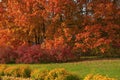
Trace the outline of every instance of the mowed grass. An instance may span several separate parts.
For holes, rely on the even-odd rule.
[[[56,63],[42,64],[7,64],[10,66],[24,66],[22,65],[26,66],[28,65],[32,68],[35,69],[46,70],[46,69],[50,70],[56,68],[64,68],[70,72],[77,74],[79,77],[83,78],[88,74],[99,74],[115,78],[119,80],[120,80],[120,59],[117,59],[113,60],[101,60],[85,61],[76,62],[66,63]]]

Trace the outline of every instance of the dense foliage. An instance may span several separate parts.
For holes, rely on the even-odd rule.
[[[82,55],[83,55],[87,53],[87,55],[95,55],[116,56],[120,56],[120,50],[119,52],[120,46],[120,1],[118,0],[2,0],[0,3],[0,63],[9,63],[13,62],[22,63],[20,62],[27,63],[52,62],[59,62],[68,61],[76,57],[72,56],[76,53],[80,53]],[[17,60],[15,59],[16,57],[14,56],[17,56]],[[36,46],[38,46],[39,44],[40,48]],[[23,45],[27,44],[27,46]]]
[[[13,79],[16,78],[17,80],[17,77],[26,78],[32,78],[34,80],[79,80],[79,77],[71,73],[70,73],[64,69],[54,69],[50,71],[47,70],[45,71],[36,70],[32,69],[28,66],[18,66],[20,67],[16,66],[18,67],[14,66],[9,66],[11,67],[6,67],[5,69],[1,68],[3,72],[2,76],[6,76],[8,77],[4,77],[3,78],[2,80],[4,80],[4,78],[6,79],[7,80],[7,78],[9,79]],[[5,67],[2,65],[0,65],[0,67]]]
[[[63,68],[58,68],[50,70],[46,70],[32,69],[31,67],[27,66],[12,66],[0,65],[1,69],[3,70],[0,70],[1,71],[3,71],[4,75],[3,73],[2,76],[0,74],[0,79],[5,80],[116,80],[118,79],[107,77],[108,76],[103,76],[99,74],[94,74],[96,75],[92,74],[88,74],[84,79],[82,79],[75,74],[69,72]],[[1,67],[6,67],[4,68]]]
[[[115,80],[117,79],[106,77],[108,76],[103,76],[99,74],[96,75],[90,74],[86,76],[84,80]]]

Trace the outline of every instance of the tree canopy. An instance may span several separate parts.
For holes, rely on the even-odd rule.
[[[107,50],[112,47],[114,48],[115,47],[119,48],[120,46],[120,0],[2,0],[0,3],[0,45],[5,45],[13,47],[11,48],[16,48],[21,45],[26,44],[32,45],[36,45],[38,44],[42,46],[42,47],[49,48],[57,47],[61,45],[62,47],[66,46],[70,46],[72,50],[82,52],[89,52],[93,50],[104,53]]]

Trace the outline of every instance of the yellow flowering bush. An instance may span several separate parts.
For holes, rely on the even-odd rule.
[[[99,74],[93,75],[95,74],[90,74],[86,76],[84,80],[115,80],[117,79],[106,77],[107,76],[103,76]]]
[[[31,72],[31,68],[28,66],[23,66],[19,67],[19,73],[20,77],[30,77]]]
[[[19,75],[19,68],[14,66],[10,67],[9,67],[4,70],[4,75],[9,76],[18,77]]]
[[[1,74],[0,76],[0,80],[2,80]]]
[[[5,76],[0,79],[1,80],[33,80],[29,78],[24,78],[16,77]]]
[[[79,78],[75,75],[72,74],[68,72],[64,69],[62,68],[58,68],[60,69],[55,69],[51,70],[45,78],[45,80],[79,80]]]
[[[0,76],[3,76],[4,74],[4,70],[8,67],[5,65],[0,65]]]
[[[35,71],[34,69],[31,73],[31,78],[34,80],[44,80],[47,75],[49,71],[47,71],[49,70],[41,71],[37,69]]]

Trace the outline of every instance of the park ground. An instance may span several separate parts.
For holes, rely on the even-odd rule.
[[[77,75],[81,78],[83,78],[88,74],[99,74],[114,78],[118,79],[119,80],[120,80],[120,59],[104,59],[102,60],[96,60],[80,61],[76,62],[62,63],[56,63],[40,64],[6,64],[9,66],[29,66],[33,69],[48,70],[54,69],[57,68],[64,68],[68,71],[73,73]]]

